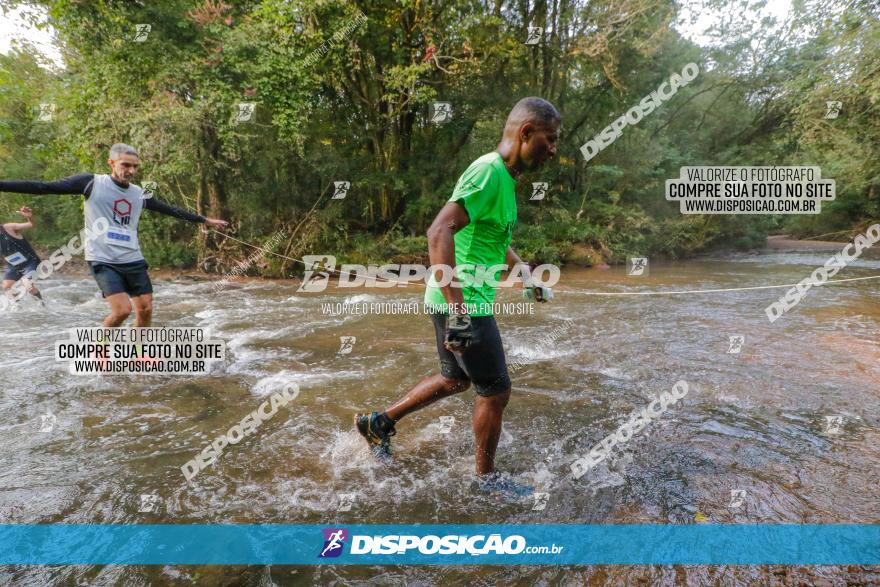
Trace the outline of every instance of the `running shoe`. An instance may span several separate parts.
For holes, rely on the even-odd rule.
[[[533,495],[535,491],[534,488],[517,482],[510,477],[496,471],[488,474],[479,476],[476,481],[476,489],[481,492],[486,493],[500,494],[508,498],[516,499]]]
[[[356,414],[354,418],[354,422],[358,431],[367,441],[375,456],[380,459],[387,459],[391,457],[390,442],[390,437],[396,435],[396,431],[392,422],[390,429],[384,432],[379,420],[381,415],[375,411],[370,414]],[[386,415],[385,420],[390,422]]]

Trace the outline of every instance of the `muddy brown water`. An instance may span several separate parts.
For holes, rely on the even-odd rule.
[[[419,301],[422,290],[329,290],[321,294],[298,294],[295,285],[264,282],[228,285],[218,293],[210,281],[156,280],[156,326],[204,326],[227,343],[228,359],[209,376],[73,376],[53,360],[53,345],[71,326],[96,326],[106,311],[91,280],[58,276],[43,284],[46,310],[26,301],[1,315],[0,362],[4,391],[0,397],[0,519],[1,523],[674,523],[879,523],[880,443],[880,280],[814,287],[797,307],[771,325],[763,311],[784,289],[693,295],[596,297],[586,291],[625,292],[721,288],[798,282],[828,258],[829,252],[770,252],[758,255],[727,255],[650,266],[649,277],[628,277],[622,267],[608,270],[565,269],[554,302],[536,307],[534,315],[498,316],[508,360],[519,362],[497,459],[499,468],[550,496],[544,511],[532,511],[532,499],[510,502],[473,492],[472,391],[446,400],[401,421],[394,441],[395,463],[388,468],[373,462],[351,425],[352,412],[386,407],[420,378],[438,370],[432,327],[425,315],[327,316],[322,303]],[[877,567],[705,567],[127,567],[6,567],[0,570],[0,583],[20,585],[99,585],[476,584],[480,585],[763,584],[879,584]],[[680,378],[690,382],[689,395],[579,481],[572,479],[568,465]],[[179,467],[289,381],[301,387],[299,398],[188,484]],[[880,260],[860,260],[838,274],[839,278],[880,274]],[[156,512],[140,513],[140,495],[158,495]],[[545,345],[539,339],[570,319],[566,334]],[[52,432],[40,432],[41,416],[51,412],[58,419]],[[357,338],[350,354],[338,353],[343,335]],[[744,336],[741,352],[728,353],[730,336]],[[518,302],[518,291],[502,291],[500,301]],[[741,505],[731,506],[733,490],[745,491]],[[342,500],[351,500],[350,511],[337,511]],[[439,418],[455,419],[448,433]]]

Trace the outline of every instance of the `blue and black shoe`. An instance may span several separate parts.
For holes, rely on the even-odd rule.
[[[478,476],[474,485],[476,490],[480,492],[492,494],[500,494],[506,498],[515,500],[520,498],[532,496],[535,492],[534,488],[517,482],[510,477],[496,471],[484,475]]]
[[[356,414],[354,418],[354,422],[358,431],[367,441],[375,456],[380,459],[389,459],[391,456],[390,443],[390,437],[396,435],[396,431],[394,427],[394,422],[383,413],[373,412],[370,414]]]

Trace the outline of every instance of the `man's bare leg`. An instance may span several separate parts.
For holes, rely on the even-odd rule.
[[[117,327],[124,323],[132,311],[132,307],[127,293],[118,293],[105,297],[110,307],[111,313],[103,321],[104,327]]]
[[[433,375],[423,379],[398,401],[384,412],[375,412],[363,414],[355,414],[355,426],[360,434],[368,441],[377,457],[381,459],[390,456],[390,437],[396,434],[395,425],[396,421],[405,416],[429,405],[440,399],[462,392],[470,386],[470,381],[445,378],[441,375]]]
[[[476,397],[473,416],[473,428],[476,445],[476,473],[481,476],[494,471],[494,460],[501,433],[503,412],[510,398],[510,388],[503,393],[487,397],[478,395]]]
[[[43,302],[43,299],[40,291],[36,287],[30,279],[25,283],[28,287],[28,292],[30,295]]]
[[[2,280],[2,286],[4,294],[9,300],[9,304],[13,303],[16,301],[12,292],[11,293],[11,289],[16,282],[12,280]],[[5,306],[0,305],[1,308]]]
[[[134,327],[149,327],[151,323],[152,311],[152,294],[145,294],[131,298],[131,302],[134,305],[135,315]]]
[[[26,276],[21,278],[21,286],[27,289],[27,292],[32,296],[43,302],[42,296],[40,292],[34,284],[34,280],[30,277]],[[8,290],[17,282],[9,280],[4,280],[3,285],[4,290]]]
[[[424,378],[397,402],[384,412],[392,421],[396,421],[409,414],[425,407],[443,398],[465,391],[471,385],[468,380],[449,379],[441,375],[432,375]]]

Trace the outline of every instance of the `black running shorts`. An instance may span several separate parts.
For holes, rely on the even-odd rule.
[[[444,343],[447,315],[438,313],[430,313],[434,326],[442,376],[450,379],[469,380],[473,383],[477,394],[483,396],[491,396],[503,393],[510,389],[511,385],[500,334],[493,316],[471,317],[474,338],[471,345],[462,353],[454,353],[445,348]]]
[[[41,262],[38,260],[32,260],[28,262],[17,266],[9,265],[4,273],[3,280],[17,281],[23,277],[28,276],[33,280],[33,274]]]
[[[89,262],[92,273],[104,297],[120,293],[125,293],[133,297],[152,293],[152,285],[147,271],[148,265],[145,260],[130,263],[114,264],[98,262]]]

